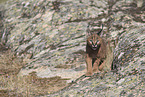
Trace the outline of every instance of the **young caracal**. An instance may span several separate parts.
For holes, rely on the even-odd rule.
[[[106,59],[106,43],[104,41],[99,35],[103,29],[103,24],[102,27],[101,31],[100,31],[97,33],[88,33],[91,34],[86,36],[88,36],[87,40],[86,49],[86,59],[87,69],[87,73],[84,75],[88,76],[92,76],[94,74],[92,73],[97,73],[102,70],[105,64],[104,60]]]

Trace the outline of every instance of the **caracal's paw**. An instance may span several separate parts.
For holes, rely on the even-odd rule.
[[[93,73],[99,73],[101,72],[97,69],[93,69]]]
[[[93,75],[93,73],[89,72],[88,72],[84,75],[87,77],[89,77]]]
[[[103,69],[103,65],[100,65],[99,68],[100,71],[104,70]]]

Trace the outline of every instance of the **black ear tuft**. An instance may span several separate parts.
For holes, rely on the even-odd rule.
[[[103,29],[103,23],[102,25],[102,29],[96,34],[100,35]]]

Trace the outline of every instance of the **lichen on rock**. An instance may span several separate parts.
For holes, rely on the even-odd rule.
[[[19,72],[19,75],[27,75],[32,72],[36,72],[38,77],[47,78],[52,77],[59,76],[70,79],[67,83],[74,84],[71,86],[63,89],[53,94],[47,95],[52,97],[57,96],[92,96],[96,97],[101,96],[143,96],[145,90],[144,85],[144,78],[145,70],[144,72],[145,54],[145,26],[144,22],[145,18],[144,12],[145,8],[144,9],[145,2],[142,0],[136,1],[138,0],[94,0],[51,0],[52,1],[44,0],[25,0],[27,1],[19,0],[9,0],[6,2],[1,4],[0,13],[5,12],[2,21],[0,18],[0,23],[4,22],[1,27],[1,28],[10,33],[5,37],[9,40],[5,41],[5,45],[11,47],[11,50],[15,52],[15,56],[16,55],[27,61],[27,65]],[[112,67],[115,71],[111,72],[108,68],[103,77],[100,78],[100,74],[95,75],[89,78],[79,79],[86,71],[85,60],[85,56],[86,34],[87,26],[90,25],[91,32],[98,32],[102,24],[104,24],[104,28],[102,37],[110,43],[111,48],[110,55],[113,62]],[[0,38],[1,39],[4,32],[1,29]],[[109,60],[109,65],[111,62]]]

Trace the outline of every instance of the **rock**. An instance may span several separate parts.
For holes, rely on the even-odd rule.
[[[139,91],[144,91],[144,68],[145,50],[144,48],[145,40],[144,7],[144,2],[142,0],[138,1],[130,0],[125,0],[121,1],[115,0],[108,0],[110,1],[102,0],[97,1],[87,0],[68,0],[60,1],[51,0],[53,1],[43,0],[27,0],[24,2],[23,0],[15,1],[12,0],[4,4],[3,10],[5,10],[5,12],[3,20],[4,24],[3,28],[10,27],[10,32],[8,36],[8,40],[6,41],[6,45],[10,45],[14,52],[25,60],[29,60],[26,65],[19,73],[19,75],[26,75],[32,72],[36,72],[37,76],[42,77],[48,77],[59,76],[62,78],[67,78],[71,79],[67,82],[71,84],[71,85],[53,94],[47,95],[48,96],[81,96],[92,96],[96,97],[101,96],[108,96],[112,97],[121,96],[137,96],[144,95],[144,93]],[[92,77],[83,79],[82,76],[86,71],[85,68],[85,55],[86,33],[88,23],[92,32],[96,32],[100,30],[101,25],[104,24],[104,28],[102,36],[108,42],[110,42],[111,48],[108,56],[111,60],[108,59],[108,67],[106,65],[106,71],[100,79],[100,74],[93,75]],[[109,67],[113,59],[112,69],[113,73],[111,73]]]
[[[121,79],[116,83],[120,85],[122,84],[120,83],[123,83],[125,79]]]

